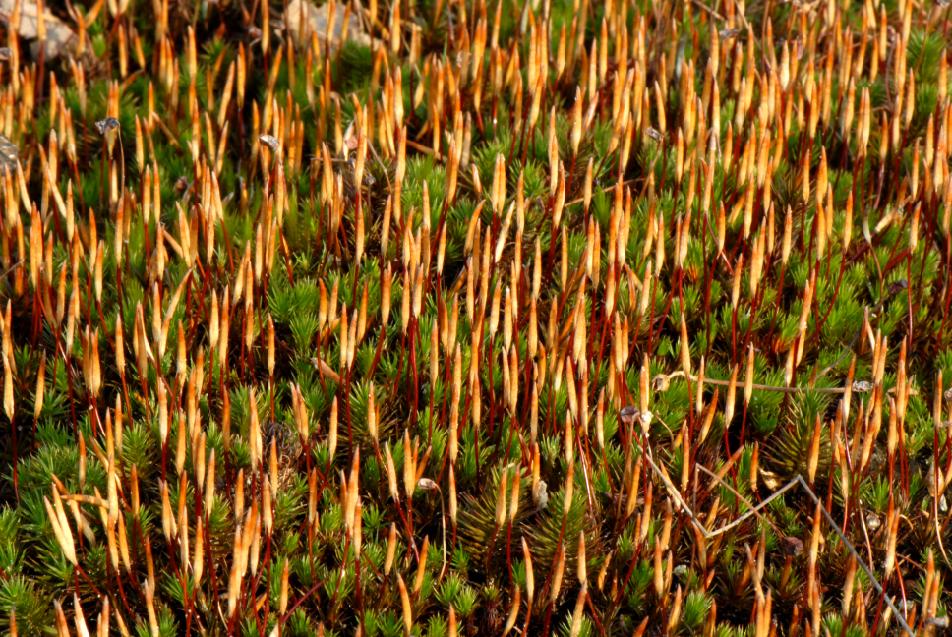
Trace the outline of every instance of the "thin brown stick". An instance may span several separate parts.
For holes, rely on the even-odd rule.
[[[910,636],[916,635],[891,597],[887,596],[882,586],[870,568],[833,519],[822,503],[800,474],[796,476],[789,482],[760,503],[749,510],[736,519],[712,531],[708,531],[706,527],[687,506],[684,498],[667,475],[653,460],[650,450],[646,445],[644,456],[649,465],[662,482],[677,506],[687,514],[692,523],[707,540],[713,538],[735,528],[748,518],[755,515],[760,516],[760,510],[787,491],[798,485],[804,490],[821,510],[823,515],[847,549],[850,554],[855,558],[874,587],[895,615],[903,631]],[[706,473],[717,479],[717,476],[702,466],[697,465]]]

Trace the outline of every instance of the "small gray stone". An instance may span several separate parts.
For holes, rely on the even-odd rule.
[[[46,59],[52,59],[69,51],[75,44],[77,40],[76,33],[65,23],[48,10],[44,10],[43,17],[45,36],[42,43],[39,39],[39,12],[36,2],[31,0],[21,0],[19,25],[10,25],[10,19],[14,11],[16,0],[0,0],[0,22],[10,28],[16,28],[18,35],[27,40],[35,40],[31,44],[31,52],[36,58],[42,45]]]
[[[321,46],[328,46],[331,53],[335,53],[348,40],[368,46],[372,45],[372,38],[364,31],[357,14],[343,2],[336,2],[333,18],[333,24],[328,35],[328,25],[330,18],[330,4],[326,3],[318,6],[307,0],[290,0],[284,14],[284,24],[294,39],[300,44],[306,44],[310,42],[312,34],[316,34]],[[347,14],[346,33],[345,29],[345,13]]]
[[[0,171],[7,171],[5,170],[15,171],[18,159],[18,148],[14,143],[4,136],[0,134]]]

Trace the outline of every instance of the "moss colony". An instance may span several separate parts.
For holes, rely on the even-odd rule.
[[[0,505],[0,626],[14,635],[420,635],[796,635],[933,634],[948,626],[952,460],[952,114],[947,50],[952,5],[918,0],[662,0],[378,0],[318,5],[306,0],[100,0],[95,4],[1,0],[0,63],[0,314],[3,385]]]

